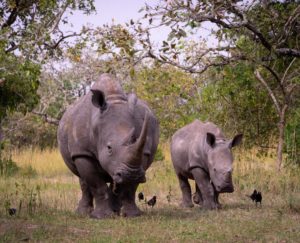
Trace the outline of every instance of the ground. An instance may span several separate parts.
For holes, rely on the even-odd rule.
[[[181,198],[178,183],[171,164],[167,146],[164,148],[165,160],[155,162],[147,172],[147,182],[138,188],[138,192],[142,191],[148,200],[156,194],[158,203],[152,208],[142,202],[137,203],[144,213],[141,217],[133,218],[125,218],[119,217],[103,220],[96,220],[78,216],[74,213],[80,194],[78,179],[67,170],[57,151],[32,151],[28,150],[15,154],[13,158],[21,169],[13,176],[0,176],[0,242],[16,242],[20,241],[39,242],[299,242],[300,236],[300,168],[286,168],[281,172],[277,174],[272,158],[268,157],[258,159],[252,152],[235,151],[236,155],[234,174],[235,193],[229,194],[222,194],[220,200],[224,207],[220,210],[206,211],[197,206],[191,209],[182,209],[178,206]],[[262,191],[263,198],[262,206],[256,206],[246,195],[250,194],[254,188]],[[7,209],[12,207],[17,209],[16,215],[8,215]]]

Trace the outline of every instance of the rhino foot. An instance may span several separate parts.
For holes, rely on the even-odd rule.
[[[104,210],[106,211],[100,210],[102,211],[98,210],[94,210],[90,215],[91,218],[97,219],[101,219],[113,217],[115,215],[113,211],[109,210]]]
[[[76,208],[76,213],[82,216],[86,216],[91,215],[89,214],[93,211],[93,207],[91,206],[78,206],[77,210]]]
[[[220,208],[220,204],[219,204],[212,202],[205,202],[204,200],[203,204],[203,208],[209,210],[219,209]]]
[[[180,207],[185,208],[190,208],[194,207],[194,204],[191,202],[181,202],[180,205]]]
[[[194,194],[193,197],[193,201],[195,204],[202,205],[203,203],[202,197],[201,199],[200,196],[198,194]]]
[[[121,215],[124,217],[137,217],[141,215],[142,213],[142,211],[136,206],[132,207],[123,207],[122,210]]]

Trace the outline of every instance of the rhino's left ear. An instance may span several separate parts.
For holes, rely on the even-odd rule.
[[[100,108],[101,112],[105,110],[106,110],[107,106],[107,104],[105,100],[105,96],[103,92],[99,90],[95,90],[91,89],[92,95],[92,104],[97,107]]]
[[[129,107],[131,111],[134,111],[135,106],[137,102],[137,98],[136,94],[132,93],[131,93],[129,94],[128,95],[128,101]]]
[[[243,134],[239,134],[235,136],[231,141],[229,145],[230,148],[234,147],[240,144],[242,140],[243,136]]]

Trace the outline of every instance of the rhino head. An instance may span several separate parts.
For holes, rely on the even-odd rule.
[[[98,110],[93,118],[93,135],[96,140],[98,157],[102,167],[106,170],[111,177],[114,183],[119,184],[134,183],[143,183],[146,181],[144,168],[143,167],[143,152],[147,137],[147,130],[149,117],[147,112],[145,115],[142,125],[136,121],[133,114],[137,100],[137,96],[133,95],[129,96],[128,100],[123,96],[118,97],[114,96],[109,99],[109,96],[105,97],[104,92],[97,90],[92,90],[92,104],[98,108]]]
[[[239,144],[242,140],[243,134],[236,135],[233,139],[229,140],[217,140],[214,134],[210,133],[207,133],[206,141],[209,145],[208,156],[208,162],[209,174],[212,182],[216,191],[221,193],[224,192],[233,192],[234,190],[232,179],[233,161],[233,157],[231,149]]]

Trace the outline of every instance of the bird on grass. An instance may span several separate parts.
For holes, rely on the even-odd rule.
[[[253,202],[254,200],[257,207],[257,203],[260,203],[260,206],[262,201],[262,196],[261,192],[258,192],[255,188],[253,192],[250,196],[247,197],[250,197]]]
[[[8,211],[9,215],[11,216],[15,215],[17,210],[14,208],[9,208]]]
[[[141,191],[138,195],[138,200],[140,201],[144,200],[144,195]]]
[[[153,208],[153,207],[156,203],[156,196],[154,196],[146,203]]]

